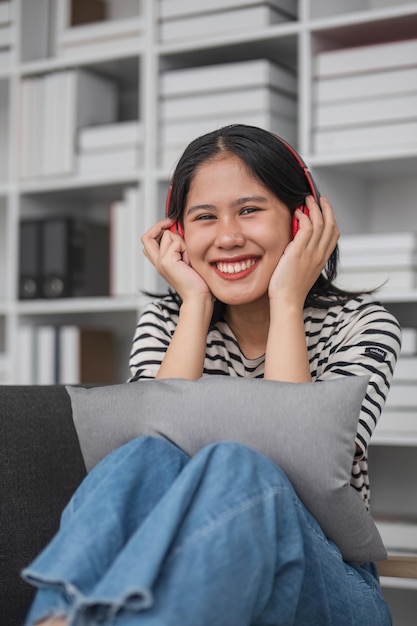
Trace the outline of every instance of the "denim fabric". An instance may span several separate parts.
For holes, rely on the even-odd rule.
[[[389,626],[391,618],[371,566],[344,562],[337,547],[327,540],[317,523],[302,504],[284,473],[270,460],[241,444],[226,442],[210,445],[190,459],[176,447],[164,440],[146,437],[135,440],[106,457],[87,477],[64,512],[60,531],[51,543],[22,575],[39,589],[26,622],[27,626],[48,615],[66,615],[70,626],[105,624],[117,626],[250,626],[331,626]]]

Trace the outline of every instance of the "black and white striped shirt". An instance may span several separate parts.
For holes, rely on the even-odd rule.
[[[401,332],[397,320],[380,304],[367,295],[362,295],[342,304],[336,304],[327,309],[311,308],[304,309],[304,322],[312,381],[322,381],[348,375],[371,375],[361,411],[355,443],[362,451],[362,456],[353,462],[351,483],[364,499],[365,504],[369,508],[369,488],[367,450],[370,439],[386,399],[401,344]],[[130,359],[131,381],[155,378],[177,325],[180,308],[171,295],[167,296],[147,306],[140,318],[135,332]],[[244,356],[232,331],[225,321],[219,321],[208,333],[203,375],[222,375],[263,378],[264,372],[264,356],[251,360]]]

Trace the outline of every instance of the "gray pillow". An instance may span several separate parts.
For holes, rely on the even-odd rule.
[[[152,380],[89,389],[67,386],[72,405],[74,422],[86,466],[88,471],[111,451],[137,437],[147,435],[167,438],[191,456],[208,444],[219,441],[232,440],[247,445],[268,457],[284,470],[304,504],[316,518],[325,533],[339,548],[345,560],[360,562],[385,559],[387,555],[379,533],[359,494],[350,484],[359,414],[369,378],[353,376],[317,383],[288,383],[257,379],[248,379],[219,376],[208,376],[195,381],[176,379]]]

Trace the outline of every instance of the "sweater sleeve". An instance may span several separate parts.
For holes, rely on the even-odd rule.
[[[178,306],[170,299],[167,298],[160,301],[149,304],[142,312],[135,330],[130,355],[129,364],[131,376],[127,382],[135,382],[144,379],[152,379],[156,378],[158,372],[176,327],[178,319]]]
[[[366,454],[370,439],[385,403],[393,376],[395,366],[401,347],[401,332],[400,327],[395,317],[380,304],[369,300],[363,300],[358,306],[348,302],[343,308],[339,318],[339,323],[335,326],[331,349],[329,350],[327,361],[318,380],[325,380],[339,376],[360,375],[366,375],[370,376],[366,394],[362,405],[358,423],[357,435],[355,441],[362,453],[357,459],[363,458]]]

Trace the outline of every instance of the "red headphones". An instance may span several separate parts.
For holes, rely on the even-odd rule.
[[[294,157],[302,169],[309,185],[313,197],[316,202],[318,202],[320,195],[318,189],[310,172],[308,167],[295,149],[290,144],[280,137],[276,135],[272,135],[285,146]],[[180,235],[182,237],[184,237],[184,231],[181,223],[179,220],[170,227],[170,231]],[[166,200],[166,217],[168,217],[169,208],[172,192],[172,182],[170,184]],[[292,220],[292,237],[294,237],[299,228],[299,222],[293,215]],[[298,209],[308,216],[309,214],[308,207],[304,204],[298,207]]]

